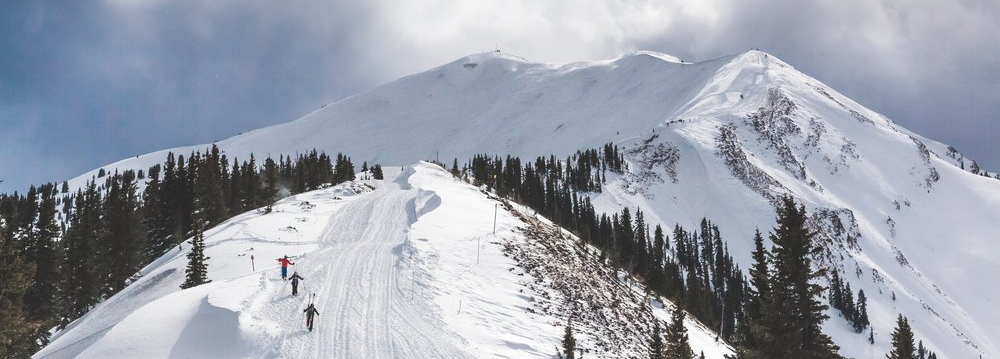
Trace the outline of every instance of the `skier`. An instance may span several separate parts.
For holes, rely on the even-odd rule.
[[[297,271],[292,273],[294,274],[290,277],[292,289],[292,295],[295,296],[297,295],[297,291],[299,280],[304,280],[304,278],[298,275]]]
[[[288,266],[289,264],[293,265],[296,263],[294,263],[289,260],[287,255],[286,254],[283,258],[279,258],[275,260],[281,263],[281,274],[282,280],[287,280],[287,272]]]
[[[318,311],[315,307],[313,303],[310,303],[304,311],[306,314],[306,324],[309,331],[311,332],[313,328],[314,315],[319,315]]]

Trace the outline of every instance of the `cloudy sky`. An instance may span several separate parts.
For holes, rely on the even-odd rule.
[[[536,62],[565,62],[607,59],[639,49],[665,52],[693,62],[758,48],[771,53],[900,124],[926,136],[953,145],[993,172],[1000,169],[1000,0],[830,0],[808,1],[776,0],[517,0],[495,1],[449,0],[162,0],[36,1],[6,2],[0,6],[0,180],[0,192],[24,191],[29,184],[63,180],[119,159],[169,147],[209,142],[262,126],[290,121],[324,104],[494,46]]]

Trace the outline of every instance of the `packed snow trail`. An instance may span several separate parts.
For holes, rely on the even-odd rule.
[[[273,335],[273,340],[257,357],[270,358],[471,358],[457,346],[461,338],[446,331],[434,308],[421,297],[414,298],[409,291],[412,272],[400,268],[402,248],[406,245],[408,226],[416,220],[412,204],[418,192],[404,189],[390,181],[375,181],[375,191],[359,196],[333,214],[320,240],[321,248],[296,259],[293,269],[306,279],[300,283],[299,296],[292,296],[290,284],[281,280],[276,268],[263,274],[263,289],[249,302],[251,307],[245,313],[254,324],[272,327],[263,329]],[[316,293],[315,302],[319,312],[312,333],[305,328],[304,311],[311,293]],[[369,221],[373,218],[383,219],[379,221]]]

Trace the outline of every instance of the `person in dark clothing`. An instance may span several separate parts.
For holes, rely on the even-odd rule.
[[[295,296],[297,295],[298,289],[299,280],[304,280],[304,278],[298,275],[297,272],[293,272],[293,275],[290,277],[292,289],[292,295]]]
[[[313,303],[310,303],[304,311],[306,314],[306,324],[309,331],[311,332],[313,328],[313,323],[314,315],[319,315],[318,311],[315,307]]]

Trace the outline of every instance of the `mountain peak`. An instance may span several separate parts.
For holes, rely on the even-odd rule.
[[[522,64],[531,63],[525,59],[526,58],[503,52],[499,50],[491,51],[468,55],[451,63],[456,64],[477,63],[494,62],[492,61],[500,62]]]
[[[682,64],[686,63],[678,57],[654,51],[640,50],[626,56],[646,56],[656,58],[662,60],[666,62]]]
[[[763,66],[768,67],[771,65],[778,65],[778,67],[791,68],[795,68],[779,58],[769,53],[755,49],[750,49],[750,50],[731,56],[732,58],[731,62],[736,63],[741,63],[753,66]]]

